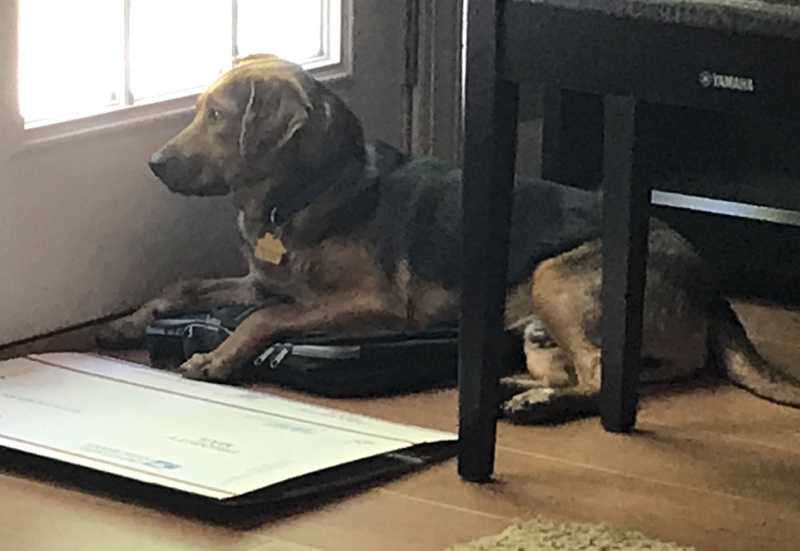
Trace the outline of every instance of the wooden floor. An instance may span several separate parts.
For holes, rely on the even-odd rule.
[[[500,426],[496,483],[481,486],[460,481],[452,461],[372,490],[319,507],[264,522],[250,531],[224,528],[0,472],[0,548],[4,551],[177,551],[181,550],[326,551],[433,551],[503,529],[512,519],[541,515],[556,519],[606,522],[618,528],[642,530],[650,537],[694,545],[701,551],[797,550],[800,544],[800,411],[768,404],[740,390],[726,386],[649,399],[642,404],[638,433],[626,436],[606,434],[594,419],[555,428]],[[447,430],[456,430],[456,396],[454,390],[398,398],[364,401],[310,401],[381,418]],[[740,304],[738,308],[758,346],[773,360],[800,372],[800,312]]]

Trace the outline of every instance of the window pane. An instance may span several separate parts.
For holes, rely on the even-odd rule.
[[[188,90],[206,85],[224,69],[229,67],[232,54],[232,5],[230,0],[130,0],[130,65],[131,91],[135,100]]]
[[[247,55],[253,53],[272,53],[295,62],[299,62],[324,53],[323,42],[323,33],[326,29],[327,18],[323,9],[327,2],[323,0],[238,0],[238,55]]]
[[[121,101],[124,81],[124,0],[22,0],[20,4],[19,61],[19,88],[20,108],[26,123],[47,118],[67,116],[114,105]]]

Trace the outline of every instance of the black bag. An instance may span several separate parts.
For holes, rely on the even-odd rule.
[[[425,390],[431,388],[456,385],[457,381],[458,334],[456,328],[443,328],[417,332],[378,332],[366,334],[331,335],[317,335],[280,339],[254,360],[254,366],[260,367],[259,378],[263,380],[292,388],[330,397],[358,397]]]
[[[178,317],[158,319],[145,328],[145,346],[149,353],[151,364],[155,367],[165,369],[177,367],[196,353],[203,353],[211,351],[224,341],[244,319],[258,308],[232,304],[219,307],[210,312],[191,314]]]
[[[417,391],[457,384],[458,330],[454,327],[443,327],[417,332],[381,332],[328,335],[324,334],[288,335],[277,339],[252,361],[251,370],[257,380],[329,397],[361,397]],[[217,347],[254,309],[231,304],[207,313],[157,320],[146,329],[146,343],[153,366],[163,368],[176,367],[193,354],[207,352]]]

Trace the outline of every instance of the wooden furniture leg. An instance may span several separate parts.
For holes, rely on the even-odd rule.
[[[494,0],[469,0],[466,8],[469,13],[466,70],[464,148],[462,296],[459,354],[459,436],[461,444],[458,466],[459,476],[470,481],[485,482],[491,479],[494,467],[496,424],[499,408],[498,385],[503,337],[503,313],[506,289],[509,231],[513,192],[519,91],[518,85],[498,78],[497,63],[502,3]]]
[[[602,303],[602,376],[600,406],[602,423],[605,429],[614,432],[627,432],[635,425],[641,357],[643,302],[646,268],[648,214],[650,198],[650,186],[641,178],[637,179],[634,162],[635,148],[636,100],[629,96],[606,96],[604,103],[605,113],[603,200],[603,268]]]

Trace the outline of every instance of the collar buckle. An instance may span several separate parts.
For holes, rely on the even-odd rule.
[[[283,227],[278,224],[277,217],[277,213],[278,207],[273,207],[270,212],[269,218],[270,222],[274,228],[273,234],[277,239],[281,239],[283,232]]]

